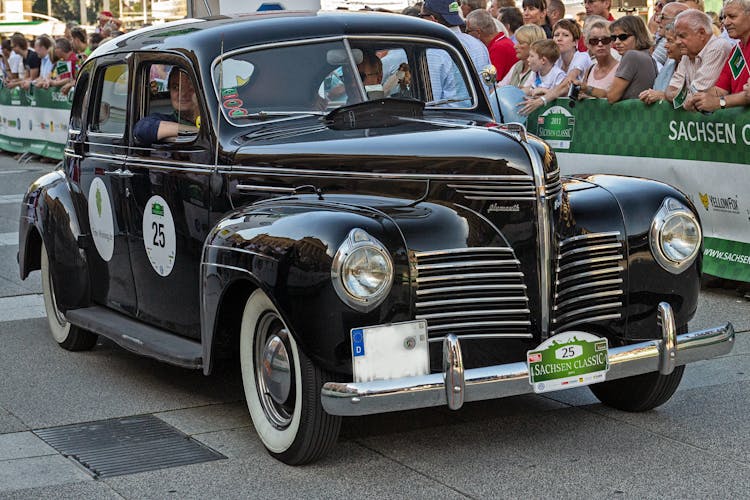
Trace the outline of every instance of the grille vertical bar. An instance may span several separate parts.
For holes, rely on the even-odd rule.
[[[417,289],[416,318],[426,320],[428,325],[428,335],[431,341],[441,340],[449,332],[461,338],[484,338],[491,337],[530,338],[530,313],[523,273],[512,249],[507,247],[484,247],[413,253]]]
[[[557,260],[554,302],[552,320],[553,334],[583,324],[606,320],[618,319],[622,317],[624,273],[622,262],[624,258],[623,245],[619,238],[620,232],[608,232],[604,233],[591,233],[568,238],[560,242]]]

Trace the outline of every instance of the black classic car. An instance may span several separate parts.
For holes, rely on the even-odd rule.
[[[679,385],[685,364],[729,352],[734,334],[730,324],[689,333],[688,322],[697,310],[703,237],[695,207],[682,193],[664,184],[637,178],[599,175],[561,179],[554,152],[520,125],[495,123],[484,83],[453,33],[434,22],[389,14],[279,13],[244,17],[186,20],[133,32],[102,45],[86,60],[77,79],[63,167],[34,181],[22,203],[19,256],[21,277],[40,268],[52,337],[66,350],[90,350],[101,335],[136,353],[207,374],[221,364],[239,361],[250,415],[261,440],[272,455],[291,465],[317,460],[335,444],[342,417],[442,405],[458,410],[464,402],[587,385],[604,404],[630,411],[648,410],[666,402]]]

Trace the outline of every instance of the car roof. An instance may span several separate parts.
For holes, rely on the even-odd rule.
[[[95,57],[115,53],[138,51],[187,51],[213,59],[220,54],[250,46],[274,43],[285,41],[348,35],[406,35],[441,39],[462,50],[454,34],[448,29],[436,23],[405,15],[373,12],[357,13],[341,12],[278,11],[271,13],[258,13],[246,15],[222,16],[199,19],[186,19],[154,27],[149,27],[126,34],[107,42],[98,48],[90,57]]]

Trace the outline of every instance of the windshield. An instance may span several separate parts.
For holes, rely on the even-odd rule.
[[[300,113],[327,113],[341,106],[387,97],[414,99],[425,102],[430,107],[471,108],[475,106],[476,95],[465,72],[465,66],[455,51],[448,47],[427,42],[351,39],[322,42],[311,42],[266,48],[231,54],[215,61],[213,68],[213,81],[224,114],[229,121],[239,125],[247,124],[250,120],[276,114],[285,115]]]

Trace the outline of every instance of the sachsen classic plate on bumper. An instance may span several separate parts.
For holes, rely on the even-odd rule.
[[[331,414],[351,416],[406,410],[447,404],[452,409],[459,409],[465,401],[474,401],[519,395],[534,392],[529,380],[528,366],[526,362],[521,362],[464,370],[460,358],[460,344],[455,336],[447,335],[444,344],[444,372],[422,376],[358,383],[330,382],[324,385],[321,394],[323,407]],[[671,307],[662,301],[658,309],[658,318],[663,338],[609,349],[609,369],[606,380],[613,380],[656,371],[664,375],[670,374],[676,366],[723,355],[731,351],[734,342],[734,329],[731,323],[718,327],[677,335]]]

